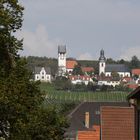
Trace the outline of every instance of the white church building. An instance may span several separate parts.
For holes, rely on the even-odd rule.
[[[35,77],[35,81],[39,80],[43,82],[51,82],[52,78],[51,73],[51,69],[48,67],[35,67],[34,73]]]
[[[99,63],[99,75],[103,74],[101,73],[105,74],[106,77],[111,77],[111,73],[113,72],[117,72],[118,73],[120,77],[130,77],[131,75],[130,76],[130,71],[126,65],[122,64],[106,64],[106,59],[104,55],[104,51],[103,48],[100,52]]]
[[[61,76],[65,76],[66,72],[66,46],[64,45],[60,45],[62,46],[58,46],[58,75]]]

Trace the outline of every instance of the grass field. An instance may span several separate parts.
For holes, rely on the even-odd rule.
[[[87,101],[91,102],[89,101],[94,101],[98,102],[98,101],[102,102],[106,101],[111,102],[117,102],[115,101],[119,102],[126,101],[126,98],[129,93],[127,92],[118,91],[106,92],[74,92],[62,91],[58,91],[53,88],[54,87],[50,85],[45,83],[41,83],[40,88],[41,86],[41,90],[46,92],[46,95],[47,99],[54,101],[63,102],[78,102]]]

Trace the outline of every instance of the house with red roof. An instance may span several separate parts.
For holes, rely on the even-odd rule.
[[[70,74],[71,74],[75,66],[78,64],[76,60],[67,60],[66,63],[66,71]]]
[[[82,72],[86,75],[94,74],[94,70],[95,71],[93,67],[82,67]]]
[[[120,79],[116,78],[118,79],[114,79],[113,77],[108,77],[104,76],[106,77],[99,76],[98,79],[98,85],[101,86],[103,85],[112,86],[114,87],[120,85]]]
[[[131,74],[132,72],[132,76],[133,76],[137,75],[140,79],[140,69],[132,69]]]
[[[85,83],[83,84],[88,85],[89,82],[93,82],[92,77],[84,75],[70,75],[69,78],[70,79],[72,84],[80,84]]]

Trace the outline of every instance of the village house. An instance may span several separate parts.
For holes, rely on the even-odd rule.
[[[78,64],[76,60],[72,59],[68,59],[67,61],[66,59],[66,70],[69,75],[72,75],[73,70],[76,65]]]
[[[70,75],[69,78],[70,79],[72,84],[82,84],[82,83],[86,85],[88,85],[89,82],[93,83],[92,77],[84,75]]]
[[[100,77],[99,75],[98,80],[98,85],[101,86],[103,85],[112,86],[114,87],[120,85],[120,79],[115,79],[111,77]]]
[[[82,71],[85,75],[89,75],[89,76],[94,74],[94,70],[95,71],[93,67],[82,67],[82,69],[81,67]]]
[[[137,78],[140,78],[140,69],[132,69],[131,74],[132,72],[132,77],[137,76]]]

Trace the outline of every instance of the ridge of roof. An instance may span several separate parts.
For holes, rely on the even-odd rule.
[[[134,95],[138,94],[139,91],[140,93],[140,86],[139,86],[134,90],[127,96],[127,100],[129,100],[129,99],[134,97]]]

